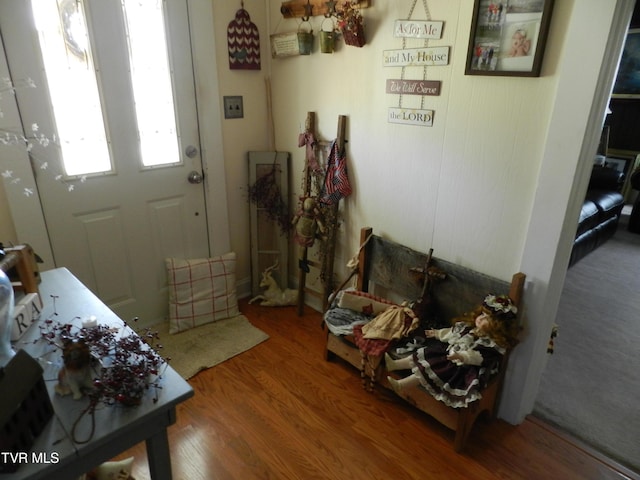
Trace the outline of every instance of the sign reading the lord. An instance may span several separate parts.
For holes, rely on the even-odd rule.
[[[391,123],[403,124],[421,126],[433,126],[433,121],[434,111],[432,110],[409,109],[403,108],[389,108],[388,113],[388,122]]]

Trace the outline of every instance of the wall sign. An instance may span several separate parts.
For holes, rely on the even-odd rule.
[[[430,21],[408,20],[396,20],[394,27],[394,36],[404,38],[433,39],[439,39],[442,37],[443,21]]]
[[[433,127],[434,110],[424,109],[425,96],[439,96],[441,91],[441,81],[435,81],[427,80],[427,70],[429,66],[440,66],[449,64],[450,46],[429,47],[429,39],[441,39],[444,22],[440,21],[432,21],[427,0],[422,0],[423,5],[426,16],[426,20],[411,20],[418,0],[413,0],[406,19],[396,20],[394,24],[394,37],[402,39],[402,49],[383,51],[383,67],[400,67],[401,71],[400,78],[386,79],[386,93],[398,95],[398,108],[388,108],[388,122],[392,123],[428,127]],[[405,95],[420,96],[420,108],[403,108],[403,99]],[[413,79],[405,79],[406,68],[413,69],[413,73],[409,75]],[[415,67],[422,69],[422,79],[417,78]],[[422,48],[407,48],[408,41],[411,46],[422,44]]]
[[[450,47],[425,47],[423,48],[388,50],[383,51],[383,66],[387,67],[408,66],[422,66],[445,65],[449,65],[449,51]]]
[[[14,321],[12,326],[11,341],[17,341],[34,322],[39,319],[42,308],[40,307],[41,301],[38,293],[31,293],[25,295],[15,306],[13,312]]]
[[[417,80],[391,79],[386,80],[386,93],[395,94],[421,95],[436,96],[440,95],[441,81]]]
[[[411,109],[403,108],[389,108],[388,113],[388,122],[393,123],[423,126],[433,126],[433,121],[434,111],[432,110]]]
[[[272,58],[282,58],[300,55],[299,48],[299,44],[297,32],[289,32],[291,33],[274,34],[270,36],[271,45]]]

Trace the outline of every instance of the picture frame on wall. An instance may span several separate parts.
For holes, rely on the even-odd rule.
[[[605,167],[610,168],[622,173],[627,174],[630,166],[634,156],[630,156],[624,157],[619,156],[615,157],[609,156],[605,160]]]
[[[640,28],[635,28],[628,31],[620,62],[618,71],[612,93],[612,98],[625,98],[636,99],[640,98]]]
[[[548,34],[554,0],[475,0],[465,71],[466,75],[518,76],[529,77],[539,77]]]

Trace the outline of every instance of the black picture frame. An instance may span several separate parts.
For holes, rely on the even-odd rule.
[[[611,168],[626,175],[627,175],[630,166],[634,157],[632,156],[616,156],[606,156],[605,161],[604,167]]]
[[[640,28],[635,28],[628,31],[620,62],[618,71],[612,93],[612,98],[617,98],[640,99]]]
[[[475,0],[465,71],[466,75],[510,76],[539,77],[548,34],[554,0]]]

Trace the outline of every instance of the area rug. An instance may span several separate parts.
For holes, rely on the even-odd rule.
[[[243,314],[235,317],[214,322],[175,334],[169,334],[169,321],[151,326],[152,331],[157,331],[162,348],[158,351],[164,358],[170,357],[169,365],[185,379],[189,379],[201,371],[210,368],[252,348],[269,338],[267,334],[252,325]]]

